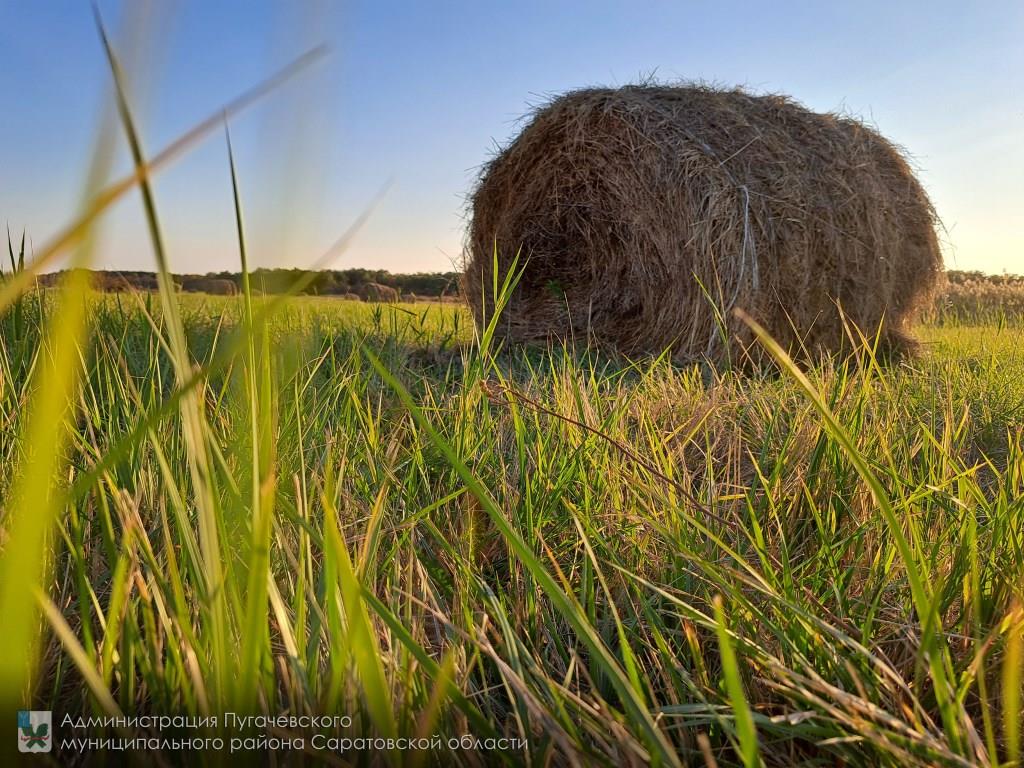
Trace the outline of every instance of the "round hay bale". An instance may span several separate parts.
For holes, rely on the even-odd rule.
[[[231,280],[222,278],[201,278],[192,282],[192,286],[191,290],[212,295],[220,295],[233,296],[238,294],[238,288],[235,282]]]
[[[872,129],[849,117],[814,113],[786,97],[695,86],[629,86],[617,89],[586,89],[565,94],[539,109],[516,139],[485,166],[471,201],[472,222],[467,236],[464,293],[480,326],[492,316],[494,256],[503,279],[517,253],[524,273],[498,324],[498,333],[514,341],[577,338],[607,344],[626,353],[659,353],[669,348],[677,360],[707,359],[717,363],[751,347],[752,334],[733,309],[744,309],[785,347],[799,355],[838,351],[849,341],[843,318],[870,338],[881,325],[883,346],[898,353],[913,344],[906,330],[915,313],[929,303],[943,271],[933,207],[900,151]]]
[[[393,287],[373,282],[366,282],[359,288],[359,292],[364,301],[373,302],[382,302],[393,303],[398,301],[399,297],[398,291]]]

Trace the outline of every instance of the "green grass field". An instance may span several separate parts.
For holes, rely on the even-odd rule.
[[[308,758],[358,763],[698,764],[1019,765],[1020,758],[1024,569],[1024,326],[1017,320],[986,326],[946,323],[920,328],[924,353],[898,365],[826,363],[801,378],[792,369],[753,375],[611,359],[587,350],[503,350],[475,334],[467,312],[453,305],[375,305],[319,299],[176,298],[181,338],[156,295],[55,295],[30,292],[4,311],[0,343],[0,503],[5,651],[0,663],[5,701],[76,716],[187,713],[346,714],[353,720],[330,736],[434,739],[434,749],[379,754],[325,750]],[[255,733],[265,739],[303,735],[286,728]],[[81,315],[80,344],[61,335]]]

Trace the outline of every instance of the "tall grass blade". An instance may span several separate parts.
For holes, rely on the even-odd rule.
[[[736,738],[739,743],[739,752],[745,768],[755,768],[761,764],[757,735],[752,713],[746,697],[735,652],[727,623],[723,602],[720,596],[716,596],[713,605],[723,675],[734,716]]]
[[[205,595],[207,601],[208,631],[211,657],[210,665],[215,677],[214,697],[217,704],[224,702],[230,686],[229,630],[222,549],[220,543],[220,515],[203,404],[195,392],[191,392],[182,398],[180,411],[188,450],[188,462],[198,515]],[[158,269],[157,275],[162,313],[178,384],[186,382],[193,372],[174,288],[144,154],[128,101],[123,74],[98,10],[94,8],[97,26],[114,80],[118,109],[134,162],[150,237]]]

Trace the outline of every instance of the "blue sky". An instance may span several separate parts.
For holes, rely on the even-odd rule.
[[[120,45],[132,63],[133,95],[150,153],[310,46],[325,41],[332,49],[329,59],[232,122],[253,261],[258,265],[308,266],[390,181],[392,185],[351,247],[335,264],[405,271],[448,269],[460,254],[466,196],[480,164],[516,131],[516,118],[547,95],[583,85],[626,83],[653,73],[663,79],[697,79],[789,94],[816,110],[842,110],[865,118],[911,153],[944,223],[949,267],[1024,273],[1024,3],[1008,0],[985,2],[509,2],[283,2],[186,0],[154,3],[135,35],[120,35]],[[0,0],[0,223],[40,244],[73,216],[110,80],[88,2],[76,0]],[[238,268],[224,139],[219,133],[157,178],[156,194],[174,270],[185,272]],[[153,263],[136,194],[103,219],[98,259],[105,268],[148,269]],[[98,0],[108,25],[117,29],[124,10],[118,1]]]

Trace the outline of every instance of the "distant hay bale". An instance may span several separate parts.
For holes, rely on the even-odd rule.
[[[152,273],[129,272],[125,273],[110,271],[96,271],[91,273],[93,286],[98,290],[111,293],[154,291],[158,290],[157,275]]]
[[[394,303],[398,301],[399,297],[398,291],[393,287],[373,282],[367,282],[362,285],[359,290],[360,295],[365,301]]]
[[[883,345],[896,353],[912,345],[907,325],[930,301],[943,271],[933,207],[900,151],[873,130],[853,118],[812,112],[785,97],[703,87],[630,86],[570,92],[538,110],[518,137],[486,166],[471,201],[472,220],[467,239],[464,292],[479,325],[492,315],[494,252],[503,278],[518,251],[526,270],[497,327],[499,334],[517,342],[561,338],[592,339],[631,354],[671,349],[676,360],[721,360],[751,346],[753,336],[732,310],[742,308],[791,351],[838,351],[848,342],[837,302],[848,322],[870,337],[882,326]]]
[[[144,288],[134,283],[127,277],[116,274],[99,277],[94,277],[94,281],[99,289],[108,292],[132,292],[140,290],[144,290]]]
[[[231,280],[220,278],[200,278],[186,282],[186,290],[201,292],[213,295],[236,295],[238,292],[238,286]]]

